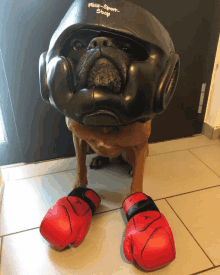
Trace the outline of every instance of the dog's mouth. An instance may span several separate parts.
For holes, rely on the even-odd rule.
[[[115,93],[120,93],[121,88],[122,84],[122,78],[119,71],[116,66],[116,65],[111,62],[108,58],[101,58],[97,60],[96,60],[94,64],[91,68],[88,73],[89,75],[86,87],[97,87],[105,89]]]

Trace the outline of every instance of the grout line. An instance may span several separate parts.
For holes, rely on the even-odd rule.
[[[25,162],[13,164],[0,166],[0,169],[9,169],[22,166],[26,166],[34,164],[35,165],[41,163],[53,161],[63,160],[71,158],[73,158],[76,156],[70,156],[68,157],[61,157],[53,159],[48,159],[40,161],[37,161],[29,163],[25,163]]]
[[[21,233],[26,232],[32,230],[34,230],[40,228],[40,226],[38,227],[32,228],[20,231],[15,232],[0,236],[2,239],[3,241],[3,237],[5,237]],[[110,212],[114,212],[114,211],[122,209],[122,207],[118,207],[118,208],[106,210],[106,211],[95,213],[94,216],[101,214],[107,213]]]
[[[185,227],[192,237],[196,242],[197,244],[206,256],[210,261],[212,263],[213,267],[215,267],[214,263],[212,261],[206,253],[199,243],[187,227],[176,212],[167,200],[166,201],[176,215],[179,219],[183,225]]]
[[[178,150],[170,151],[162,153],[150,155],[149,153],[148,157],[161,155],[169,153],[177,152],[182,151],[187,151],[188,150],[201,148],[215,145],[217,144],[209,144],[211,145],[206,145],[195,147],[187,148]]]
[[[158,201],[163,199],[167,199],[180,196],[183,195],[197,192],[202,191],[208,189],[210,189],[220,187],[220,184],[218,185],[208,187],[195,190],[179,194],[178,194],[171,196],[161,198],[157,199],[153,200],[155,201]]]
[[[32,178],[38,177],[46,175],[50,175],[58,173],[67,172],[72,170],[76,170],[76,168],[72,168],[67,170],[54,171],[50,173],[35,175],[37,176],[29,176],[24,178],[14,179],[8,179],[8,181],[22,180]],[[38,163],[33,163],[28,165],[31,165],[40,163],[39,161]],[[89,165],[85,166],[87,167],[91,166]],[[42,163],[44,162],[43,160]],[[66,159],[65,157],[64,159]]]
[[[118,207],[118,208],[106,210],[107,211],[95,213],[94,216],[97,215],[106,213],[111,212],[122,209],[124,207]]]
[[[196,275],[203,274],[205,272],[216,269],[218,267],[220,267],[220,265],[216,266],[215,266],[208,269],[205,269],[205,270],[194,273],[190,274],[191,275]]]
[[[198,157],[192,152],[189,150],[188,151],[200,161],[209,169],[214,173],[220,178],[220,176],[214,171],[205,163]]]
[[[17,181],[27,179],[38,177],[40,177],[48,175],[52,175],[58,173],[63,173],[68,172],[74,170],[76,170],[76,168],[72,168],[67,170],[55,171],[50,173],[44,174],[40,174],[35,176],[31,176],[23,178],[15,179],[10,179],[7,181]],[[126,167],[126,165],[120,164],[119,163],[119,167]],[[90,169],[93,170],[102,170],[100,169]],[[114,164],[111,166],[116,165],[118,164]],[[85,167],[89,168],[89,164],[88,166]],[[109,168],[111,165],[110,163]],[[107,168],[105,167],[104,167],[102,168]]]
[[[12,179],[7,180],[9,181],[17,181],[21,180],[34,178],[39,177],[50,175],[54,174],[59,173],[67,172],[72,170],[76,170],[76,168],[74,168],[67,170],[57,171],[50,173],[46,174],[42,174],[34,176],[24,177],[26,178]]]
[[[39,227],[35,227],[37,228],[33,228],[20,231],[11,233],[4,235],[0,236],[0,238],[1,236],[3,241],[3,238],[9,236],[21,233],[29,231],[34,230],[38,228],[41,228]]]
[[[68,157],[63,157],[52,159],[50,159],[38,161],[31,163],[32,164],[38,165],[37,164],[51,161],[65,160],[66,159],[73,158],[76,156],[70,156]],[[28,166],[30,163],[27,163]]]

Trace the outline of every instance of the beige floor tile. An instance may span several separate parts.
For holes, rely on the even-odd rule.
[[[58,159],[41,162],[26,164],[22,166],[17,166],[2,168],[2,175],[6,182],[7,181],[21,179],[27,178],[30,177],[34,177],[47,174],[74,169],[75,169],[75,157],[71,157],[71,158]],[[89,166],[90,162],[93,157],[97,155],[98,154],[91,154],[87,156],[86,165]]]
[[[211,169],[219,176],[220,176],[220,146],[218,145],[212,145],[204,147],[192,149],[189,150],[196,156]]]
[[[61,172],[43,176],[7,182],[5,189],[2,207],[2,214],[0,218],[0,236],[38,227],[43,217],[51,206],[60,198],[69,194],[71,190],[75,177],[75,170]],[[189,151],[181,151],[149,157],[146,165],[144,179],[144,193],[151,196],[154,200],[203,188],[220,184],[220,180],[218,176],[211,171],[211,170]],[[88,169],[88,176],[89,182],[88,187],[96,191],[100,196],[102,200],[102,204],[98,212],[103,212],[121,207],[123,201],[130,193],[131,178],[128,174],[128,170],[124,167],[118,166],[112,166],[97,171]]]
[[[101,199],[101,205],[97,213],[105,212],[106,211],[121,208],[124,200],[130,194],[131,184],[132,178],[129,176],[128,171],[125,167],[115,166],[117,165],[112,165],[111,167],[105,168],[99,171],[88,169],[88,181],[89,179],[88,188],[92,189],[98,193]]]
[[[54,250],[43,238],[40,234],[38,229],[28,231],[4,237],[3,248],[3,274],[12,275],[40,275],[49,274],[51,275],[58,274],[68,275],[73,274],[93,275],[101,274],[105,275],[120,274],[126,275],[129,274],[146,274],[143,270],[141,270],[135,265],[127,261],[123,253],[123,240],[126,224],[125,216],[121,209],[113,212],[96,215],[94,217],[89,231],[83,243],[77,248],[71,247],[61,252]],[[163,212],[171,226],[176,243],[177,255],[176,259],[171,264],[164,268],[156,271],[147,273],[157,275],[187,275],[205,269],[212,267],[211,263],[171,209],[165,201],[159,201],[157,205]]]
[[[124,200],[130,193],[131,184],[132,178],[129,176],[128,171],[125,167],[115,166],[117,165],[112,165],[112,166],[95,171],[95,170],[88,169],[88,187],[97,192],[101,199],[101,205],[99,209],[98,209],[96,213],[100,213],[111,210],[121,208]],[[73,181],[75,178],[75,170],[65,171],[67,172],[57,173],[52,175],[54,180],[62,185],[65,190],[68,190],[68,192],[64,191],[67,196],[71,190]],[[65,181],[65,186],[63,185]],[[63,193],[61,197],[65,194]]]
[[[31,178],[12,181],[7,182],[5,189],[2,207],[2,213],[0,217],[0,236],[18,232],[29,229],[39,227],[42,219],[50,207],[60,198],[69,194],[73,188],[72,186],[75,178],[75,170],[62,172]],[[111,166],[100,171],[96,171],[88,169],[88,177],[89,179],[88,188],[91,188],[100,195],[102,202],[100,207],[97,213],[120,208],[124,199],[130,194],[131,178],[128,174],[128,170],[122,167]]]
[[[220,224],[218,214],[220,207],[220,187],[210,188],[211,189],[204,190],[167,199],[171,206],[195,238],[216,266],[220,264]]]
[[[184,150],[193,148],[205,146],[210,145],[220,145],[220,141],[218,140],[211,140],[207,138],[207,137],[203,135],[199,135],[199,136],[183,138],[179,139],[166,141],[162,142],[154,143],[149,144],[149,155],[161,154],[164,153],[176,151],[180,150]]]
[[[50,189],[51,187],[50,194],[47,194],[47,190],[44,190],[42,186],[42,181],[38,178],[32,178],[16,181],[7,182],[5,188],[3,201],[2,206],[2,210],[0,218],[0,236],[13,233],[32,228],[38,227],[43,215],[52,204],[54,196],[55,198],[59,198],[59,191],[53,190],[48,181],[48,189]],[[48,180],[51,178],[45,178],[48,176],[44,176],[44,184]]]
[[[69,170],[75,168],[75,156],[70,158],[62,159],[58,159],[41,162],[29,164],[8,167],[2,169],[2,174],[5,181],[12,180],[21,179],[29,177],[33,177],[56,172]],[[200,136],[184,138],[176,140],[172,140],[163,142],[149,144],[149,155],[159,154],[181,150],[210,145],[214,144],[219,145],[220,143],[217,139],[213,141],[202,135]],[[87,156],[86,165],[89,166],[92,158],[98,154],[91,154]]]
[[[148,157],[146,163],[144,177],[144,186],[143,191],[154,199],[158,199],[167,197],[188,192],[193,191],[212,186],[220,185],[220,178],[195,156],[187,150],[183,151],[174,152],[153,156]]]

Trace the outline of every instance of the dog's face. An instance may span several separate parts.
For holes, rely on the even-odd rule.
[[[80,124],[88,126],[115,127],[125,126],[137,122],[145,122],[153,119],[156,114],[161,113],[166,109],[174,93],[179,74],[179,58],[174,49],[172,41],[168,33],[158,20],[146,10],[127,1],[108,1],[102,6],[99,1],[94,3],[89,3],[85,0],[74,1],[51,38],[48,51],[41,54],[39,62],[39,69],[41,92],[42,98],[67,117]],[[100,7],[110,9],[108,15],[100,13]]]
[[[75,82],[76,91],[79,91],[85,88],[89,89],[91,88],[98,87],[106,92],[120,95],[123,91],[127,83],[129,66],[133,61],[142,61],[148,59],[148,53],[142,46],[127,38],[114,35],[109,33],[101,32],[96,35],[93,34],[89,35],[88,32],[82,31],[77,33],[77,37],[70,37],[65,45],[62,53],[68,60],[74,69],[72,71],[74,84]]]

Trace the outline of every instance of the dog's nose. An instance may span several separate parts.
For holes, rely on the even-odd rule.
[[[111,47],[115,46],[111,40],[111,39],[104,37],[97,37],[93,39],[92,39],[89,44],[88,47],[88,49],[92,49],[98,47],[98,48],[107,47]]]

